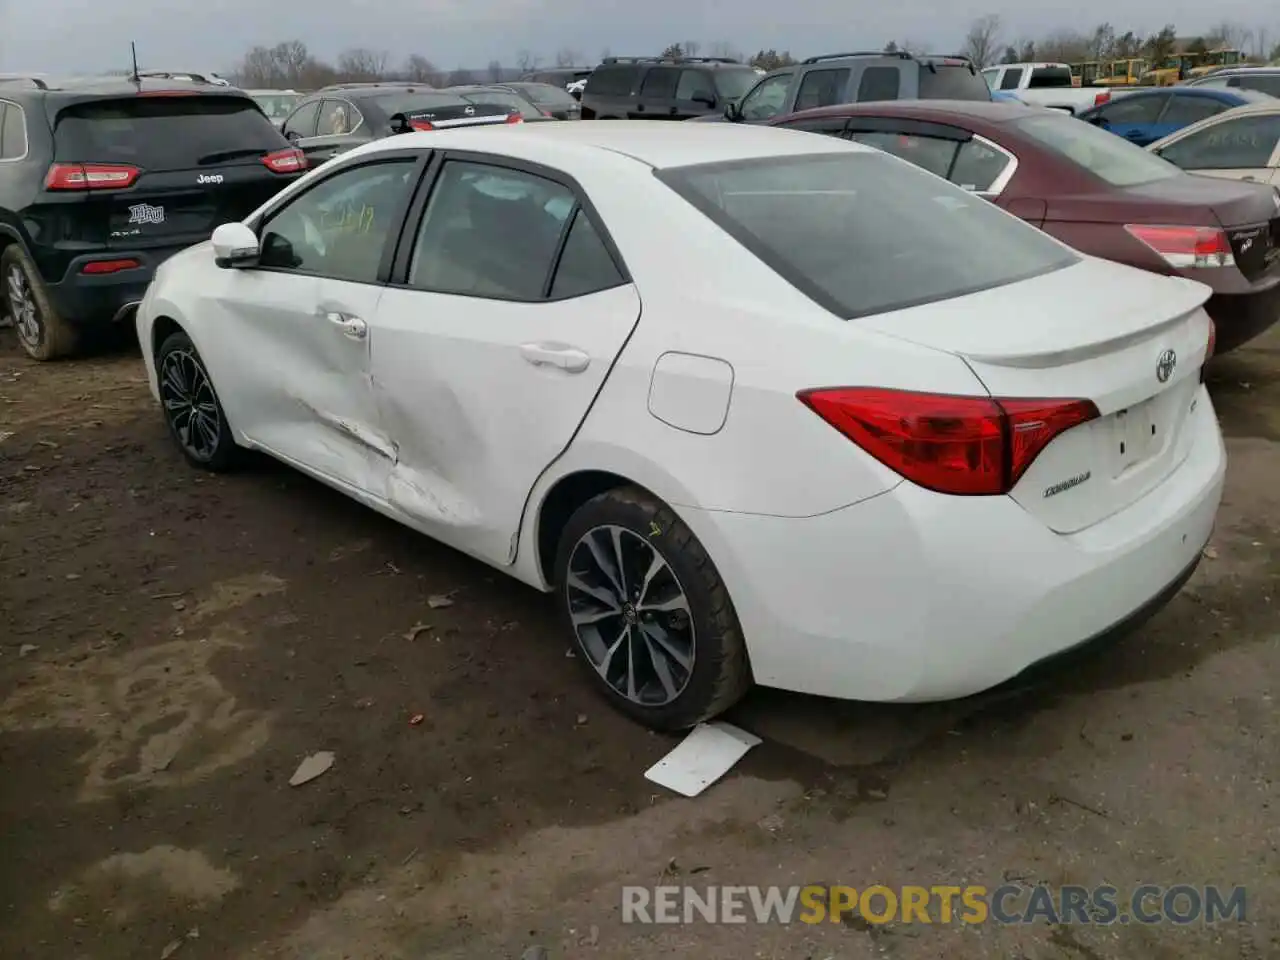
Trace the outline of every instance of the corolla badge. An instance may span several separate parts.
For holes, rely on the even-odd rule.
[[[1177,361],[1176,354],[1172,349],[1166,349],[1160,355],[1158,359],[1156,371],[1157,378],[1159,382],[1164,383],[1168,381],[1176,368]]]

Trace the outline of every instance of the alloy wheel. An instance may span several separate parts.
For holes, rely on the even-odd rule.
[[[10,267],[6,279],[7,294],[14,326],[23,343],[33,349],[38,348],[41,342],[43,332],[38,308],[25,272],[19,265],[15,264]]]
[[[223,428],[222,421],[211,382],[198,358],[186,350],[177,349],[169,352],[163,358],[159,375],[161,397],[166,416],[185,451],[195,460],[205,462],[211,460],[218,448]]]
[[[695,630],[686,593],[672,567],[649,540],[625,527],[610,525],[593,528],[582,536],[571,551],[565,587],[570,617],[581,651],[610,689],[635,704],[650,708],[661,707],[674,701],[688,685],[694,667]]]

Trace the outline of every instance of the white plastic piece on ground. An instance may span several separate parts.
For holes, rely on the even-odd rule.
[[[758,737],[725,722],[701,723],[674,749],[645,773],[647,779],[687,797],[697,796],[709,786],[720,779],[753,747],[763,742]]]

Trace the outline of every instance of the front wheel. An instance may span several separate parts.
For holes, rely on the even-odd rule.
[[[745,694],[752,682],[748,658],[738,619],[724,584],[710,557],[691,530],[664,503],[636,488],[625,487],[606,492],[586,503],[572,516],[561,537],[556,559],[557,593],[562,616],[575,641],[576,651],[597,689],[622,712],[650,728],[666,731],[682,731],[728,710]]]
[[[188,461],[195,466],[213,472],[220,472],[232,468],[239,459],[240,449],[236,444],[224,411],[214,389],[212,380],[194,344],[185,332],[177,331],[168,336],[160,346],[155,359],[162,410],[171,435]]]

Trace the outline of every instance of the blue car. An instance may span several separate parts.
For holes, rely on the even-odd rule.
[[[1080,118],[1141,146],[1146,146],[1192,123],[1245,104],[1273,101],[1272,97],[1252,90],[1242,89],[1220,89],[1190,86],[1174,86],[1117,93],[1112,100],[1079,114]]]

